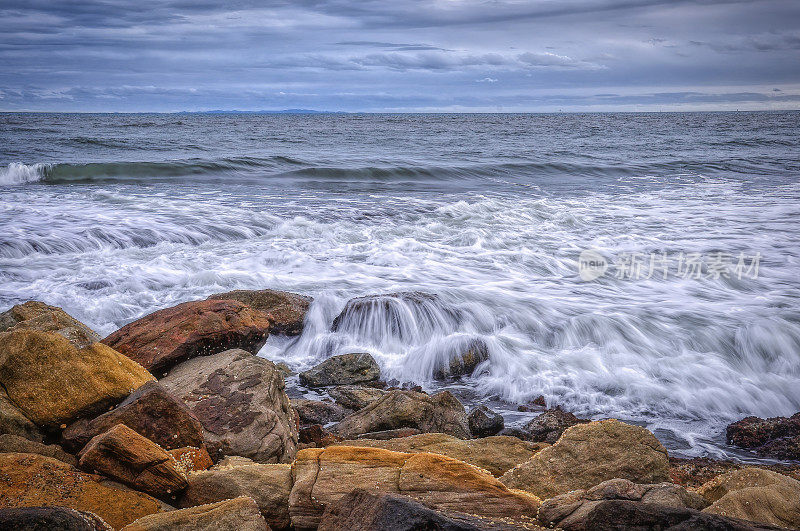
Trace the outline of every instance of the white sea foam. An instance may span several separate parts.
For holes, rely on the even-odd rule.
[[[7,185],[14,185],[23,184],[41,181],[45,176],[49,165],[41,163],[37,163],[29,165],[21,163],[10,163],[6,168],[0,168],[0,186]]]

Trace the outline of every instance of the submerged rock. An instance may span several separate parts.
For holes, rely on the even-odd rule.
[[[243,303],[256,310],[270,314],[273,320],[270,330],[270,334],[281,334],[289,336],[296,336],[302,334],[305,317],[313,300],[311,297],[289,292],[266,289],[264,290],[238,290],[211,295],[207,300],[235,300]]]
[[[588,420],[580,419],[571,413],[563,411],[559,408],[555,408],[544,412],[534,418],[525,425],[523,430],[527,435],[526,439],[537,442],[546,442],[552,444],[558,440],[566,429],[574,425],[591,422]]]
[[[160,383],[170,392],[184,401],[203,426],[209,452],[215,460],[224,455],[238,455],[262,462],[290,462],[296,453],[297,431],[295,416],[285,392],[284,379],[273,363],[241,350],[234,349],[220,353],[188,360],[175,367]]]
[[[61,308],[48,305],[38,301],[29,301],[15,306],[0,315],[0,332],[15,330],[36,330],[44,332],[54,332],[66,338],[79,349],[100,341],[100,336],[90,328],[65,312]]]
[[[188,302],[157,311],[126,325],[101,341],[119,351],[153,372],[167,370],[179,362],[199,356],[211,355],[231,349],[240,349],[256,354],[266,342],[272,322],[270,316],[238,301],[226,300],[209,300]]]
[[[330,357],[321,363],[299,375],[300,382],[304,385],[310,387],[322,387],[344,385],[349,385],[377,380],[380,378],[380,369],[377,363],[369,353],[350,353]]]
[[[468,423],[470,431],[473,437],[487,437],[495,435],[504,429],[504,419],[501,415],[493,411],[483,404],[472,410],[468,416]]]
[[[54,428],[83,416],[95,415],[120,402],[132,392],[154,378],[139,365],[106,345],[95,343],[80,349],[59,334],[29,330],[16,330],[0,334],[0,383],[13,403],[29,419],[38,425]]]
[[[201,531],[205,530],[226,531],[270,531],[252,498],[246,497],[239,497],[206,505],[146,516],[125,527],[122,531]]]
[[[777,459],[787,459],[800,460],[800,411],[791,417],[775,417],[764,419],[752,416],[728,425],[726,431],[727,443],[753,450],[761,456]]]
[[[27,507],[23,508],[0,509],[0,529],[19,531],[113,531],[113,528],[96,515],[85,511],[79,511],[64,507]]]
[[[667,452],[653,434],[644,428],[623,423],[617,420],[611,419],[573,426],[567,429],[555,444],[539,452],[526,462],[506,472],[500,479],[507,486],[531,492],[545,499],[577,489],[586,489],[610,479],[620,478],[647,484],[669,481],[669,465]]]
[[[449,434],[466,440],[470,435],[466,413],[462,404],[447,390],[433,396],[413,391],[393,390],[386,393],[383,397],[361,410],[348,416],[330,429],[335,433],[345,438],[353,438],[366,433],[404,428],[416,428],[423,432],[436,432]]]
[[[445,380],[458,377],[471,375],[478,365],[489,359],[488,347],[484,341],[480,339],[471,339],[465,343],[458,345],[455,351],[451,352],[447,360],[434,367],[433,375],[436,380]]]

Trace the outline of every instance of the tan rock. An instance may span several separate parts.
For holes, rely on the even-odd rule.
[[[587,489],[604,481],[617,478],[630,480],[636,483],[659,483],[669,480],[669,464],[666,450],[648,430],[611,419],[572,426],[567,429],[555,444],[537,453],[529,460],[506,472],[499,480],[508,486],[525,490],[545,499],[577,489]]]
[[[0,453],[28,453],[37,454],[57,459],[72,466],[77,466],[77,459],[72,455],[67,453],[59,446],[54,444],[48,445],[11,434],[0,435]]]
[[[101,340],[100,336],[86,325],[75,319],[58,307],[48,305],[38,301],[29,301],[22,304],[16,305],[9,310],[0,314],[0,332],[26,329],[57,333],[65,337],[77,347],[83,348]]]
[[[139,490],[160,498],[166,498],[183,489],[188,485],[184,474],[179,470],[175,461],[168,453],[156,444],[122,424],[118,424],[108,431],[93,438],[79,454],[79,465],[85,470],[98,472]]]
[[[305,316],[313,300],[311,297],[301,295],[289,292],[267,289],[265,290],[238,290],[212,295],[207,299],[216,299],[235,300],[246,304],[256,310],[270,314],[274,321],[270,329],[271,334],[283,334],[289,336],[296,336],[302,333]]]
[[[111,486],[98,476],[81,472],[67,464],[55,459],[35,454],[3,453],[0,457],[0,507],[5,508],[57,505],[96,514],[110,525],[118,529],[143,516],[163,511],[166,507],[157,500],[145,494],[122,487]]]
[[[206,505],[145,516],[125,527],[122,531],[268,531],[269,527],[259,512],[255,503],[249,496],[236,498]]]
[[[388,440],[359,439],[342,441],[338,446],[374,447],[400,452],[415,453],[425,452],[443,455],[481,467],[497,477],[517,465],[526,461],[536,453],[549,445],[542,443],[534,443],[526,442],[514,437],[502,436],[495,436],[477,439],[464,440],[440,433],[429,433]]]
[[[180,507],[191,507],[215,502],[239,496],[249,496],[254,500],[264,518],[271,527],[278,529],[288,528],[290,524],[288,499],[292,486],[291,466],[287,464],[244,464],[240,462],[237,466],[218,466],[211,470],[192,473],[188,476],[189,486],[184,492],[179,501]]]
[[[407,495],[438,510],[463,512],[491,518],[505,518],[522,521],[534,516],[540,503],[538,498],[527,493],[506,488],[486,471],[472,465],[441,455],[426,453],[409,454],[374,448],[336,446],[323,449],[300,450],[292,470],[294,481],[289,501],[292,523],[297,529],[316,528],[327,505],[335,502],[355,488]]]
[[[36,425],[27,418],[10,400],[4,390],[0,387],[0,434],[8,434],[15,435],[39,442],[43,441],[44,437]]]
[[[154,378],[146,370],[136,363],[105,345],[98,343],[79,349],[59,334],[29,330],[19,330],[0,334],[0,382],[11,400],[28,419],[41,426],[57,427],[74,420],[80,416],[96,414],[120,402],[133,391]]]
[[[699,493],[712,503],[704,512],[791,528],[800,528],[800,481],[772,471],[756,468],[745,468],[716,477],[698,489]]]

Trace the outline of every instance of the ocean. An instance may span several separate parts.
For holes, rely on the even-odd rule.
[[[738,113],[538,114],[0,114],[0,310],[32,298],[58,306],[104,335],[152,311],[227,290],[275,288],[314,296],[303,336],[293,339],[272,337],[259,354],[300,371],[335,353],[372,352],[387,379],[418,383],[427,389],[451,388],[468,406],[484,403],[505,413],[507,423],[522,422],[531,415],[516,408],[540,395],[581,417],[626,419],[651,428],[674,455],[741,456],[724,442],[725,425],[748,415],[790,415],[800,410],[800,113],[794,112]],[[331,323],[350,297],[409,291],[436,295],[422,306],[403,306],[332,332]],[[472,377],[451,383],[433,380],[434,365],[476,339],[486,344],[490,358]]]

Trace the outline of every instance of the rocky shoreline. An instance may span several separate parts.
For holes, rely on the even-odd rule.
[[[298,375],[305,388],[323,390],[328,399],[316,400],[287,397],[285,379],[291,369],[256,356],[271,334],[299,336],[312,298],[273,290],[230,292],[160,310],[127,325],[103,339],[61,309],[31,300],[0,314],[0,528],[92,530],[319,529],[323,530],[458,529],[793,529],[800,528],[800,464],[750,466],[731,461],[673,458],[649,430],[612,419],[590,422],[536,400],[540,413],[521,428],[505,427],[503,417],[485,406],[468,410],[449,390],[428,395],[420,386],[381,381],[380,367],[368,353],[341,353]],[[762,457],[800,461],[800,412],[792,417],[746,418],[727,427],[728,442]],[[471,374],[487,357],[485,345],[471,343],[433,369],[437,380]],[[392,297],[413,301],[435,296],[415,292],[352,299],[332,326],[342,327]]]

